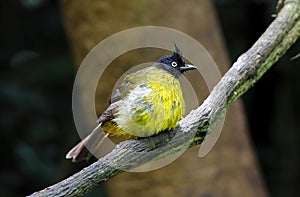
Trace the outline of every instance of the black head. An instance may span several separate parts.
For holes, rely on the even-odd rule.
[[[186,71],[196,69],[196,67],[192,65],[186,64],[182,56],[179,48],[175,45],[175,50],[172,55],[162,57],[162,58],[158,60],[158,63],[161,63],[160,66],[161,67],[177,77],[179,76]]]

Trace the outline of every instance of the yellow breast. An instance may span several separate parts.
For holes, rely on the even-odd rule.
[[[115,118],[109,123],[103,124],[102,129],[112,135],[109,136],[122,136],[126,139],[130,139],[138,137],[144,137],[153,135],[165,130],[168,130],[176,127],[177,123],[183,115],[185,105],[179,80],[165,71],[156,68],[146,69],[147,73],[143,73],[143,71],[135,73],[134,76],[127,77],[127,81],[134,80],[135,85],[124,97],[120,102],[115,114]]]

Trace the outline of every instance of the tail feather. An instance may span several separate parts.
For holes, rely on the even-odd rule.
[[[84,160],[88,160],[90,159],[92,155],[89,151],[89,150],[94,153],[98,150],[103,142],[108,136],[108,134],[106,134],[102,131],[99,131],[98,128],[100,128],[101,123],[91,132],[93,133],[90,134],[85,138],[69,151],[66,155],[66,159],[72,159],[72,162],[78,162]]]

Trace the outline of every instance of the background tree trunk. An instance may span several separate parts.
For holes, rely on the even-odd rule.
[[[264,187],[247,132],[247,126],[241,102],[234,103],[227,113],[225,124],[221,135],[216,145],[210,153],[204,158],[198,158],[198,147],[188,150],[178,159],[168,166],[158,170],[145,173],[124,173],[105,183],[109,196],[241,196],[267,196]],[[193,0],[187,2],[161,1],[157,0],[147,1],[141,1],[137,0],[127,1],[118,0],[114,1],[81,1],[61,0],[69,38],[77,65],[79,65],[87,53],[97,44],[108,36],[128,28],[147,25],[154,25],[170,27],[186,33],[198,40],[210,53],[223,73],[228,69],[229,62],[215,15],[214,9],[208,0],[199,1]],[[110,96],[110,91],[118,78],[111,76],[105,80],[107,87],[99,87],[96,100],[97,109],[100,113],[107,105],[107,101]],[[132,66],[133,59],[139,58],[143,59],[143,55],[133,54],[128,57],[119,59],[114,63],[119,65],[120,70],[113,71],[120,74]],[[202,100],[209,94],[204,81],[198,88]],[[197,84],[192,82],[193,86]]]

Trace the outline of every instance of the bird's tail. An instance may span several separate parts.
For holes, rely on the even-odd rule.
[[[94,153],[98,152],[100,147],[103,142],[108,136],[110,134],[105,134],[103,131],[99,130],[99,129],[101,125],[100,123],[92,132],[91,134],[90,134],[74,147],[66,154],[66,159],[72,159],[72,162],[78,162],[84,160],[88,160],[90,159],[92,155],[91,152]]]

